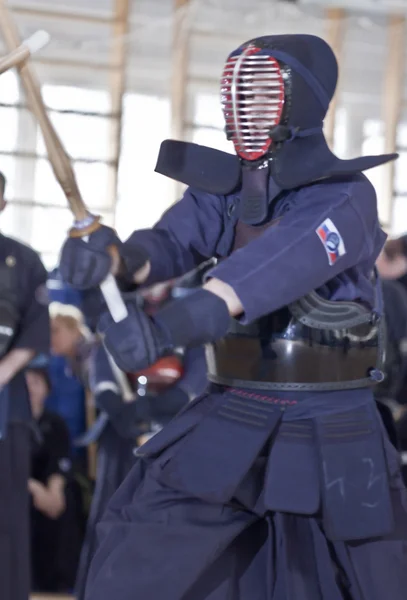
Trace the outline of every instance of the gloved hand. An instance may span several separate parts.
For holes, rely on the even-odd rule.
[[[62,248],[59,267],[63,280],[77,289],[84,290],[99,286],[108,275],[112,267],[113,259],[108,250],[109,246],[115,246],[121,258],[121,266],[120,275],[125,279],[131,280],[132,275],[148,261],[148,255],[141,246],[133,245],[128,250],[111,227],[101,226],[98,230],[91,234],[87,243],[82,238],[68,238]]]
[[[200,288],[184,298],[172,302],[156,313],[154,317],[148,317],[137,305],[134,301],[126,301],[128,316],[117,324],[106,310],[100,318],[98,329],[103,334],[106,347],[120,369],[126,372],[140,371],[155,363],[161,357],[179,347],[185,348],[198,346],[215,341],[226,334],[229,326],[230,319],[228,307],[224,301],[213,293]]]

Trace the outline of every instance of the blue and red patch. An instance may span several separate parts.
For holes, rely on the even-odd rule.
[[[331,220],[332,219],[326,219],[315,231],[323,244],[327,254],[329,263],[331,265],[335,264],[338,258],[344,255],[346,251],[343,240],[339,232]]]

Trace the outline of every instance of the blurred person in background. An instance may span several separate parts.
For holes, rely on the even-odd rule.
[[[30,474],[30,429],[31,411],[24,372],[25,368],[35,356],[49,353],[49,321],[47,287],[47,273],[37,253],[30,247],[0,233],[0,561],[1,565],[0,588],[0,600],[27,600],[30,592],[30,562],[29,493],[27,484]],[[0,212],[4,210],[6,182],[4,175],[0,173]]]
[[[389,337],[393,340],[392,344],[397,350],[389,353],[394,359],[393,377],[390,378],[397,381],[397,388],[396,401],[393,405],[393,411],[398,442],[402,457],[402,468],[404,480],[407,486],[407,375],[406,371],[407,355],[407,335],[406,331],[407,309],[407,234],[388,240],[377,262],[377,267],[383,281],[384,293],[387,288],[387,300],[385,296],[385,310],[388,323]]]
[[[382,251],[379,256],[376,263],[380,275],[383,279],[396,280],[402,280],[407,273],[407,234],[396,238],[392,238],[387,240]]]
[[[30,397],[33,420],[31,455],[31,471],[28,486],[31,496],[31,542],[32,590],[40,592],[68,592],[73,590],[78,563],[81,541],[80,510],[78,503],[80,496],[75,489],[75,484],[72,478],[72,456],[69,432],[63,419],[57,414],[45,408],[46,400],[51,390],[51,385],[47,367],[36,367],[34,362],[26,371],[26,379]]]

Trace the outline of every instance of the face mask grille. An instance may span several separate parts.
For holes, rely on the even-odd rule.
[[[236,152],[241,158],[248,160],[255,160],[266,154],[272,142],[270,135],[270,130],[280,123],[285,100],[283,73],[278,63],[274,58],[258,53],[262,50],[254,46],[249,46],[238,56],[229,57],[224,68],[221,81],[221,103],[225,118],[227,134],[234,144]]]

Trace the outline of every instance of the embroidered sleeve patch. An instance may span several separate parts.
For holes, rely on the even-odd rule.
[[[341,236],[331,219],[328,218],[315,230],[322,243],[327,253],[329,264],[332,266],[336,262],[338,258],[346,254],[345,246]]]

